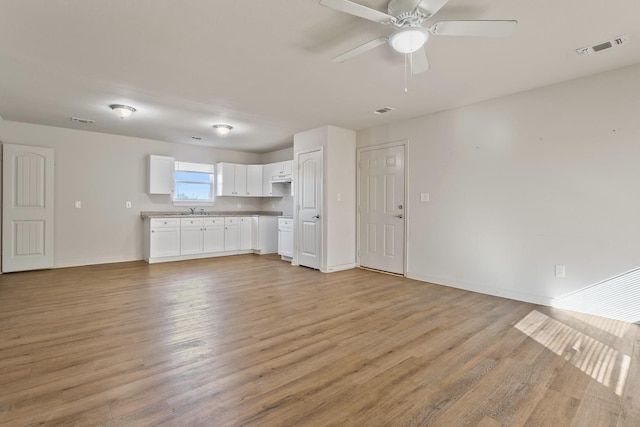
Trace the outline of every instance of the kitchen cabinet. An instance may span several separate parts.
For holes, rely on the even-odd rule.
[[[175,159],[171,157],[154,155],[150,155],[148,159],[148,169],[149,173],[148,186],[147,190],[148,194],[157,194],[172,195],[174,191],[174,177]]]
[[[247,165],[228,163],[217,163],[217,196],[247,196]]]
[[[193,255],[220,252],[224,251],[224,236],[225,230],[223,217],[216,218],[181,218],[180,255]]]
[[[252,217],[239,217],[239,250],[252,250]]]
[[[145,250],[150,258],[154,258],[176,256],[180,255],[180,226],[179,219],[175,218],[159,219],[150,219],[149,229],[148,244]]]
[[[211,216],[185,215],[177,217],[149,218],[144,218],[144,260],[150,263],[173,261],[239,254],[254,253],[262,254],[273,253],[277,252],[277,216]]]
[[[294,250],[293,225],[293,219],[289,218],[278,218],[278,254],[283,257],[292,258]]]
[[[199,254],[203,252],[203,218],[182,218],[181,220],[180,239],[180,255],[188,255]]]
[[[247,185],[247,196],[254,197],[256,196],[261,197],[263,194],[263,165],[247,165],[247,179],[246,177]]]
[[[224,236],[225,234],[224,217],[217,217],[215,218],[204,218],[203,229],[203,253],[212,253],[224,251],[224,243],[225,241]]]
[[[263,165],[263,190],[262,194],[267,197],[274,196],[273,191],[271,180],[273,179],[276,163]]]
[[[240,217],[225,217],[224,244],[224,251],[234,251],[239,250],[240,240]]]

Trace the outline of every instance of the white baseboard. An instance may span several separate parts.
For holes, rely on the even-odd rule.
[[[328,267],[325,269],[321,269],[321,271],[325,273],[329,273],[346,270],[356,268],[356,263],[347,263],[349,264],[336,265]]]
[[[552,298],[493,287],[465,282],[454,281],[444,278],[434,277],[412,272],[407,272],[406,276],[407,278],[449,287],[505,298],[540,305],[551,306]]]

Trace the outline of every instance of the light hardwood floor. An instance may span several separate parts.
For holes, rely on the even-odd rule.
[[[0,275],[0,425],[213,426],[325,426],[521,426],[640,426],[640,326],[492,297],[357,269],[329,275],[290,265],[272,256],[245,255],[230,257],[152,265],[138,262]]]

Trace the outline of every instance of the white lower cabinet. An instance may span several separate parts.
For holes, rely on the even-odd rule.
[[[291,258],[293,257],[294,247],[293,224],[293,220],[290,218],[278,218],[278,254],[284,257]]]
[[[252,232],[253,226],[252,221],[252,217],[240,217],[239,230],[239,250],[252,250]]]
[[[205,218],[203,228],[203,253],[212,253],[224,251],[224,241],[225,243],[224,234],[225,231],[224,226],[224,217],[220,217],[216,218]]]
[[[240,217],[225,217],[224,249],[226,251],[235,251],[239,249],[240,237]]]
[[[203,253],[203,218],[181,218],[180,255],[191,255]]]
[[[150,263],[229,255],[254,252],[259,254],[274,253],[277,245],[277,218],[272,216],[220,217],[196,217],[181,218],[159,218],[145,219],[145,234],[144,259]]]
[[[179,219],[169,218],[165,219],[150,219],[148,238],[149,243],[146,248],[147,256],[151,258],[168,257],[180,255],[180,226]]]

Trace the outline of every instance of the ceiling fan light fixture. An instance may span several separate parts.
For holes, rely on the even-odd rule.
[[[422,48],[429,38],[429,33],[425,28],[419,27],[406,27],[398,30],[389,37],[389,43],[395,51],[405,54],[414,52]]]
[[[135,112],[137,111],[135,108],[127,105],[117,104],[113,104],[109,106],[116,115],[122,119],[126,118],[130,116]]]
[[[214,130],[221,136],[225,136],[230,133],[230,132],[233,128],[232,126],[225,124],[217,124],[213,125]]]

